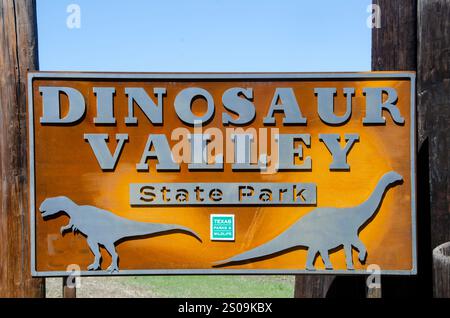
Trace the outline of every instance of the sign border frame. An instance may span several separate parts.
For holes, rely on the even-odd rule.
[[[75,79],[95,79],[160,80],[284,80],[307,79],[353,79],[357,80],[386,78],[393,79],[409,79],[411,87],[410,104],[410,151],[411,167],[410,171],[411,185],[411,210],[412,268],[408,270],[380,270],[380,275],[417,275],[417,261],[416,186],[416,104],[415,100],[416,80],[416,72],[397,72],[342,72],[289,73],[161,73],[99,72],[31,71],[27,75],[28,142],[29,196],[30,228],[30,254],[31,276],[36,277],[62,277],[72,275],[72,271],[36,271],[35,189],[34,117],[33,98],[33,79],[38,78]],[[79,272],[79,276],[112,276],[147,275],[262,275],[290,275],[309,274],[318,275],[322,274],[345,275],[366,275],[373,272],[365,270],[333,270],[319,269],[311,271],[305,269],[299,270],[267,269],[155,269],[147,270],[121,270],[112,274],[105,270],[91,271],[84,270]]]

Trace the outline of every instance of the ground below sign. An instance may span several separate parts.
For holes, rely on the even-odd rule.
[[[415,146],[414,73],[212,74],[190,74],[60,73],[36,72],[28,75],[30,181],[30,214],[32,225],[32,273],[36,276],[61,276],[78,267],[82,275],[186,273],[365,273],[368,265],[377,265],[384,274],[414,274],[416,270],[415,233]]]

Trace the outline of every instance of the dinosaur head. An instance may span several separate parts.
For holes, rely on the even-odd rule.
[[[386,176],[386,178],[390,184],[397,183],[403,181],[403,177],[401,175],[394,171],[393,171],[386,173],[385,178]]]
[[[64,196],[60,196],[56,197],[46,198],[41,204],[39,208],[39,210],[43,218],[57,214],[61,212],[68,212],[68,211],[71,207],[75,205],[75,203],[68,198]]]

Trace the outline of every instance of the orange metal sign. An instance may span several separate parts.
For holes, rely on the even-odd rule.
[[[36,276],[62,276],[79,269],[81,275],[192,273],[324,273],[366,274],[368,269],[379,268],[384,274],[414,274],[416,270],[415,237],[415,150],[414,73],[212,74],[193,74],[55,73],[38,72],[29,74],[28,91],[29,113],[30,209],[32,225],[32,273]]]

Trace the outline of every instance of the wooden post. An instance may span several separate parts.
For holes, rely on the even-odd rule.
[[[74,286],[69,286],[68,284],[68,280],[71,279],[75,279],[75,277],[69,276],[62,278],[63,290],[62,297],[65,298],[76,298],[76,287]]]
[[[373,0],[373,4],[377,6],[380,10],[380,15],[381,23],[380,28],[373,27],[372,31],[372,71],[415,71],[417,66],[416,48],[417,0]]]
[[[433,251],[433,279],[434,291],[433,293],[434,297],[445,298],[449,298],[450,292],[450,241],[437,247]]]
[[[295,285],[294,298],[325,298],[335,276],[333,275],[325,275],[321,276],[317,275],[297,275],[295,278]]]
[[[0,192],[0,297],[45,297],[45,287],[43,279],[32,278],[30,274],[30,246],[29,237],[30,229],[28,207],[27,137],[26,104],[26,86],[27,70],[36,70],[38,66],[36,13],[35,0],[0,0],[0,149],[0,175],[1,179]]]
[[[431,296],[433,289],[435,295],[438,288],[436,277],[432,280],[432,271],[431,254],[434,247],[450,240],[450,220],[448,175],[449,175],[448,159],[449,140],[447,131],[450,103],[449,99],[450,93],[449,75],[450,71],[450,20],[450,0],[405,0],[401,1],[373,0],[381,8],[381,29],[373,29],[372,38],[372,70],[417,70],[417,94],[416,98],[418,135],[417,152],[417,211],[418,277],[383,277],[383,295],[387,294],[392,297],[423,296]]]
[[[450,115],[450,0],[418,0],[418,29],[417,33],[418,45],[417,51],[418,61],[417,92],[418,126],[418,136],[419,146],[426,144],[428,148],[429,194],[429,208],[431,219],[431,249],[435,248],[443,243],[450,241],[450,210],[449,203],[450,193],[449,188],[449,156],[450,140],[448,130]],[[445,274],[440,272],[440,264],[434,263],[435,275],[433,282],[433,289],[434,295],[438,294],[442,297],[450,297],[450,289],[442,290],[438,278]]]
[[[376,287],[370,288],[367,289],[367,293],[366,297],[369,298],[382,298],[382,292],[381,285],[380,287]]]
[[[372,71],[416,71],[417,67],[417,42],[416,38],[417,20],[417,0],[400,0],[396,1],[388,0],[373,0],[373,4],[377,6],[380,11],[381,24],[379,28],[374,27],[372,30]],[[383,288],[368,288],[367,293],[367,298],[381,298],[382,290],[389,296],[404,296],[408,294],[405,290],[411,285],[411,281],[407,278],[397,277],[383,277]]]
[[[382,298],[381,277],[380,280],[379,286],[368,286],[370,285],[366,283],[367,287],[366,298]]]

